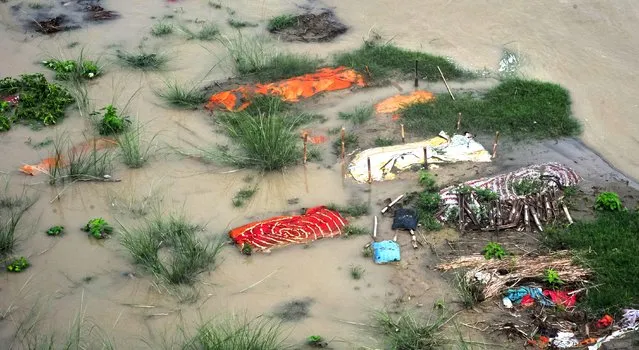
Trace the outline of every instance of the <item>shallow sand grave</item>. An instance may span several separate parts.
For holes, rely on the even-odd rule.
[[[355,184],[341,176],[339,159],[323,148],[324,160],[262,177],[249,170],[227,173],[234,170],[207,165],[172,154],[159,157],[140,170],[129,170],[119,165],[114,174],[123,183],[78,183],[65,189],[59,200],[53,200],[65,187],[51,188],[42,176],[31,178],[15,172],[23,162],[34,162],[47,155],[46,149],[37,150],[25,143],[30,138],[34,144],[65,130],[78,142],[89,123],[73,115],[54,128],[35,132],[23,126],[0,135],[0,149],[10,150],[11,156],[0,158],[0,171],[8,174],[17,193],[24,183],[40,197],[28,214],[20,254],[29,256],[33,265],[27,273],[6,276],[0,284],[1,310],[12,310],[1,326],[2,339],[12,339],[15,323],[38,300],[51,303],[50,314],[44,319],[63,332],[84,301],[87,315],[112,335],[120,348],[146,348],[138,339],[158,341],[185,320],[189,327],[202,316],[245,311],[252,315],[273,313],[282,302],[312,297],[308,318],[284,325],[290,328],[289,343],[301,344],[307,336],[318,333],[333,339],[331,349],[351,349],[360,346],[375,347],[378,342],[366,324],[370,324],[370,312],[392,304],[427,309],[439,299],[449,300],[453,289],[431,269],[438,257],[426,247],[413,252],[408,234],[398,236],[405,256],[399,266],[377,266],[359,255],[361,247],[369,241],[369,237],[323,240],[306,247],[296,246],[274,251],[270,256],[257,255],[246,258],[233,249],[224,249],[216,269],[202,275],[198,300],[191,305],[154,286],[152,277],[135,269],[116,238],[102,242],[90,241],[79,229],[89,217],[103,216],[115,224],[115,217],[127,225],[137,220],[131,209],[150,210],[157,200],[164,209],[184,210],[197,223],[208,223],[206,236],[219,235],[243,223],[330,202],[344,203],[354,198],[370,203],[373,214],[384,206],[381,200],[414,189],[416,180],[409,172],[395,181],[368,186]],[[14,49],[3,53],[2,76],[39,70],[33,62],[59,50],[73,57],[66,44],[79,41],[108,62],[112,43],[134,48],[154,22],[148,16],[176,15],[183,9],[183,16],[213,19],[225,19],[229,12],[189,1],[168,5],[108,1],[108,8],[122,13],[121,20],[50,38],[24,36],[10,25],[0,42]],[[164,73],[137,73],[109,64],[106,76],[88,86],[96,109],[110,102],[116,94],[124,101],[142,85],[143,89],[132,103],[131,114],[148,123],[150,135],[159,132],[163,143],[191,151],[191,146],[218,142],[225,138],[212,132],[205,112],[167,110],[160,104],[149,88],[161,83]],[[622,194],[636,196],[636,184],[618,173],[578,141],[570,139],[518,145],[502,140],[496,162],[485,165],[460,164],[432,170],[443,185],[482,175],[492,174],[536,162],[553,160],[568,163],[586,179],[585,189],[595,186],[613,189]],[[336,92],[300,104],[329,118],[328,122],[313,126],[313,130],[325,133],[344,124],[335,115],[363,103],[372,103],[399,92],[392,86],[348,93]],[[150,39],[148,46],[158,45],[180,53],[168,75],[185,81],[204,74],[225,51],[216,42],[209,45],[216,54],[203,59],[207,51],[176,36],[165,41]],[[351,11],[355,4],[334,4],[336,13],[354,28],[330,44],[289,44],[294,51],[328,53],[357,47],[372,23]],[[459,42],[434,36],[429,48],[457,57],[458,61],[477,66],[495,66],[494,58],[467,54],[479,46],[468,43],[477,35],[468,35]],[[261,5],[223,3],[237,12],[236,16],[261,23],[258,29],[245,28],[246,33],[261,33],[268,18],[291,9],[289,4],[267,2]],[[361,144],[369,145],[376,133],[397,137],[392,121],[380,119],[363,126]],[[259,190],[243,209],[234,209],[231,203],[232,194],[245,187],[244,176],[251,175]],[[531,56],[528,74],[556,82],[554,73],[538,67],[551,58],[543,56],[541,61]],[[391,28],[396,26],[383,10],[387,4],[366,4],[370,15]],[[417,35],[398,28],[396,41],[407,47],[419,48]],[[69,231],[64,238],[52,239],[41,233],[53,224],[63,224]],[[580,90],[573,97],[578,118],[594,106],[584,103],[586,91]],[[488,79],[465,85],[450,81],[453,90],[485,88],[496,82]],[[452,240],[457,233],[446,230],[427,237],[437,247],[447,238]],[[366,271],[362,280],[351,280],[348,270],[352,264],[365,266]],[[211,80],[227,78],[230,71],[221,65],[211,73]],[[422,84],[422,88],[445,93],[444,84]],[[616,165],[632,174],[632,161],[617,161]],[[392,239],[389,227],[380,226],[380,234]],[[363,226],[370,226],[371,216],[355,220]],[[480,135],[483,145],[490,146],[493,137]],[[408,92],[413,82],[399,83]],[[145,207],[138,201],[149,196]],[[291,205],[288,200],[297,198],[300,202]],[[101,35],[111,29],[113,37]],[[262,283],[239,293],[262,279]],[[628,144],[622,137],[613,141]],[[570,82],[571,72],[562,76]],[[87,38],[101,38],[90,43]],[[628,157],[625,152],[614,157]],[[620,109],[631,108],[619,103]]]

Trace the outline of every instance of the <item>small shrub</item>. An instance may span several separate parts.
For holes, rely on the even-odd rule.
[[[564,284],[565,282],[560,278],[559,273],[555,270],[551,268],[545,270],[543,280],[547,283],[554,289],[555,289]]]
[[[106,238],[113,233],[113,228],[102,218],[96,218],[89,220],[87,224],[81,229],[86,232],[91,236],[97,239],[102,239]]]
[[[311,346],[312,347],[324,347],[326,346],[326,342],[324,340],[322,336],[318,335],[312,335],[308,337],[306,341],[307,345]]]
[[[394,143],[395,145],[395,140],[391,138],[383,138],[377,137],[374,141],[374,145],[375,147],[379,147],[392,146]]]
[[[372,246],[373,245],[368,245],[362,249],[362,256],[365,258],[370,258],[373,256],[374,252]]]
[[[489,189],[479,188],[480,187],[476,187],[472,189],[476,195],[478,200],[482,202],[491,202],[496,201],[499,197],[497,193]]]
[[[482,253],[487,260],[494,259],[503,259],[507,254],[507,253],[500,244],[499,244],[495,242],[490,242],[483,248]]]
[[[442,311],[435,311],[439,314],[430,318],[417,317],[413,314],[406,312],[400,314],[396,321],[388,312],[380,312],[375,315],[376,326],[380,333],[384,337],[385,349],[417,350],[428,349],[439,349],[443,348],[447,341],[442,334],[442,327],[447,322]],[[437,307],[441,310],[444,307]]]
[[[436,183],[435,177],[429,172],[427,170],[421,169],[419,172],[418,177],[419,175],[418,183],[423,187],[425,191],[432,192],[434,192],[438,190]]]
[[[252,256],[253,249],[251,245],[247,243],[245,243],[242,245],[241,252],[242,254],[250,256],[251,254]]]
[[[52,236],[58,236],[63,234],[64,232],[64,227],[62,226],[53,226],[47,230],[46,233],[47,235]]]
[[[360,265],[351,265],[350,270],[350,274],[353,279],[358,280],[362,278],[365,272],[365,269]]]
[[[129,126],[131,122],[129,117],[120,115],[118,112],[117,108],[112,105],[108,105],[100,110],[104,111],[98,125],[98,130],[100,135],[106,135],[119,134],[125,131]],[[100,115],[100,112],[94,112],[93,115]]]
[[[147,141],[142,139],[142,126],[138,125],[127,128],[127,130],[117,137],[116,141],[119,147],[119,154],[123,163],[128,167],[134,169],[143,167],[152,155],[155,145],[153,143],[157,134]]]
[[[101,74],[101,69],[94,61],[88,60],[84,60],[80,62],[73,60],[67,60],[49,59],[41,62],[44,66],[56,72],[56,79],[61,80],[67,80],[78,77],[89,80],[96,78]]]
[[[417,204],[418,208],[423,212],[432,214],[436,212],[439,208],[439,203],[440,205],[441,199],[439,193],[435,192],[424,192],[420,194]]]
[[[31,265],[25,257],[21,257],[14,260],[8,265],[7,266],[7,271],[15,273],[18,273],[23,271]]]
[[[541,190],[542,184],[541,180],[537,179],[525,179],[518,181],[513,184],[514,193],[520,196],[526,196],[531,195],[537,193]]]
[[[617,193],[611,192],[601,192],[597,197],[595,202],[595,206],[594,206],[596,210],[605,211],[622,211],[624,208],[619,197]]]
[[[198,328],[196,335],[181,348],[185,350],[233,350],[237,349],[258,350],[277,350],[286,348],[282,334],[281,323],[262,317],[251,320],[243,319],[234,319],[214,321],[208,322]]]
[[[267,28],[270,32],[274,32],[282,30],[294,26],[298,23],[296,15],[284,14],[286,15],[281,15],[271,18],[268,23]]]
[[[173,25],[169,23],[159,22],[155,24],[154,24],[151,30],[151,34],[154,36],[165,36],[170,34],[173,33]]]

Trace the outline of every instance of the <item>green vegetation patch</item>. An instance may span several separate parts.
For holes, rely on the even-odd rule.
[[[239,20],[231,18],[227,22],[230,26],[236,29],[239,29],[249,27],[256,27],[259,25],[258,24],[246,21]]]
[[[163,22],[159,22],[155,24],[154,24],[152,28],[151,29],[151,34],[158,37],[162,36],[166,36],[172,34],[174,29],[172,24]]]
[[[264,317],[260,317],[252,320],[238,318],[221,320],[211,321],[202,325],[198,328],[197,333],[192,339],[182,346],[182,349],[187,350],[217,349],[222,350],[248,349],[255,350],[277,350],[286,348],[282,329],[280,323]]]
[[[296,15],[284,14],[271,18],[268,23],[267,28],[270,32],[276,32],[297,25],[298,20]]]
[[[138,69],[146,71],[155,70],[159,70],[164,69],[169,59],[166,55],[159,53],[143,53],[145,52],[135,53],[118,50],[116,51],[116,56],[119,62],[123,65],[131,68]]]
[[[89,220],[87,224],[81,229],[86,232],[91,236],[97,239],[104,239],[113,233],[113,229],[111,225],[109,225],[107,221],[102,218],[96,218]]]
[[[338,54],[334,60],[337,65],[350,67],[355,69],[372,81],[382,81],[393,77],[402,78],[414,77],[415,71],[415,61],[418,61],[418,69],[417,74],[420,79],[431,81],[435,81],[442,80],[438,68],[440,68],[447,80],[472,79],[475,75],[460,68],[455,64],[443,57],[420,52],[402,49],[390,44],[366,44],[355,51]]]
[[[91,115],[96,115],[101,116],[98,125],[98,130],[100,135],[108,135],[119,134],[127,130],[131,123],[130,118],[119,113],[117,108],[112,105],[108,105],[101,109],[102,113],[98,112],[95,112]]]
[[[337,116],[341,119],[349,121],[356,125],[362,124],[371,119],[374,113],[374,107],[371,105],[367,106],[365,105],[356,107],[352,112],[339,112]]]
[[[413,104],[402,111],[401,115],[408,129],[423,136],[430,136],[442,130],[451,130],[455,127],[457,113],[462,113],[462,129],[471,130],[476,133],[493,133],[499,130],[502,134],[518,139],[544,139],[579,135],[582,125],[572,116],[570,94],[562,87],[555,84],[531,80],[517,79],[509,79],[503,81],[496,87],[488,91],[480,98],[467,95],[456,94],[456,100],[452,100],[448,95],[439,95],[433,102]]]
[[[89,60],[84,60],[80,62],[73,60],[67,60],[49,59],[41,62],[44,66],[56,72],[55,78],[58,80],[68,80],[73,77],[80,77],[83,79],[91,80],[99,76],[102,72],[96,62]]]
[[[570,249],[574,251],[580,262],[593,269],[595,274],[593,283],[600,286],[593,288],[580,300],[580,304],[593,312],[601,314],[605,313],[618,314],[622,308],[636,307],[639,303],[639,294],[635,291],[639,290],[639,257],[636,253],[639,249],[639,212],[615,211],[613,212],[600,212],[594,221],[588,222],[577,222],[567,228],[550,230],[546,234],[546,242],[552,249]]]
[[[7,268],[6,268],[8,272],[18,273],[23,271],[29,267],[30,265],[29,261],[24,257],[21,257],[14,260],[9,264],[8,263]]]
[[[56,225],[58,226],[53,226],[49,228],[46,232],[47,235],[52,236],[59,236],[63,234],[64,234],[64,227],[62,226]]]
[[[164,101],[169,106],[180,109],[196,109],[207,101],[208,97],[208,93],[196,85],[198,84],[188,83],[181,84],[176,81],[166,81],[163,89],[154,89],[154,93]]]
[[[234,207],[240,207],[244,206],[247,201],[251,198],[253,197],[257,190],[256,188],[246,188],[241,190],[236,193],[232,200],[232,203]]]
[[[64,118],[66,108],[74,102],[74,98],[71,95],[68,90],[59,85],[53,83],[49,83],[43,75],[39,74],[28,74],[22,75],[18,78],[7,77],[0,80],[0,131],[6,131],[10,129],[12,124],[16,122],[39,125],[53,125]],[[16,103],[5,101],[3,99],[9,99]]]

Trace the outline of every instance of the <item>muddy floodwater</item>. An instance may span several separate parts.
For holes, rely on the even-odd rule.
[[[145,126],[147,135],[156,135],[157,155],[144,168],[131,170],[120,164],[111,176],[123,180],[118,183],[76,183],[66,186],[51,187],[43,175],[30,177],[16,171],[22,164],[32,164],[49,155],[47,148],[36,149],[30,145],[64,133],[79,142],[92,126],[75,111],[57,126],[35,131],[22,125],[0,135],[0,174],[12,181],[10,191],[21,193],[23,186],[39,198],[22,223],[19,255],[28,256],[33,266],[26,273],[0,275],[0,338],[0,343],[9,345],[19,322],[38,302],[44,313],[41,329],[65,331],[80,309],[114,339],[121,349],[149,348],[147,344],[173,337],[178,327],[192,328],[199,320],[228,314],[272,315],[283,302],[310,299],[308,316],[285,324],[288,343],[301,346],[308,335],[320,334],[331,340],[331,349],[381,348],[378,337],[364,325],[370,323],[371,314],[401,300],[414,307],[429,307],[437,300],[451,300],[452,289],[425,265],[433,257],[417,260],[418,254],[431,254],[424,248],[413,254],[409,236],[399,235],[402,248],[411,251],[399,266],[379,266],[361,256],[361,249],[371,238],[325,239],[306,246],[292,246],[246,257],[235,248],[227,245],[213,270],[202,274],[196,286],[197,298],[174,294],[156,285],[153,278],[137,269],[116,238],[103,241],[90,240],[79,229],[92,216],[124,225],[136,225],[141,214],[158,210],[184,213],[195,222],[206,225],[206,236],[226,235],[229,229],[249,222],[318,205],[356,200],[369,203],[375,212],[382,207],[382,200],[412,190],[415,178],[368,186],[344,177],[339,159],[324,145],[323,160],[269,174],[208,165],[185,155],[198,147],[226,141],[211,122],[209,112],[176,110],[165,107],[153,92],[166,80],[189,81],[202,85],[234,76],[232,64],[221,41],[186,40],[183,36],[152,37],[149,30],[158,20],[170,15],[174,21],[207,21],[217,24],[223,37],[238,35],[226,22],[232,18],[258,24],[241,30],[243,36],[262,35],[278,38],[266,30],[268,19],[279,14],[300,12],[300,6],[332,9],[349,30],[327,43],[275,42],[276,48],[328,59],[336,53],[357,48],[373,29],[400,47],[447,56],[470,70],[496,72],[505,48],[521,57],[519,71],[523,76],[561,84],[572,94],[574,116],[584,125],[581,141],[565,140],[556,145],[549,141],[534,151],[505,141],[500,159],[487,168],[441,166],[441,182],[470,178],[481,171],[493,172],[536,161],[557,160],[577,165],[585,177],[630,183],[639,177],[639,103],[636,98],[639,93],[639,1],[545,1],[382,1],[275,1],[219,0],[220,9],[203,0],[102,0],[105,9],[118,12],[121,17],[48,36],[29,31],[13,7],[21,1],[0,1],[0,77],[45,71],[39,61],[52,57],[77,58],[79,51],[105,65],[105,75],[87,85],[92,108],[97,109],[111,103],[125,104],[130,98],[128,113]],[[395,86],[330,93],[301,103],[306,110],[324,115],[328,121],[313,127],[321,135],[343,124],[336,114],[363,103],[370,104],[398,93]],[[172,56],[164,72],[142,72],[123,68],[115,62],[115,49],[135,50],[140,46]],[[259,189],[244,207],[235,209],[230,199],[248,184]],[[52,225],[64,225],[69,231],[63,238],[51,238],[42,233]],[[366,270],[362,279],[352,280],[349,271],[351,265],[362,265]],[[491,86],[494,80],[483,79],[468,86],[452,84],[452,88]],[[388,240],[394,236],[387,221],[381,226],[380,235]],[[445,93],[443,84],[428,83],[423,88]],[[371,217],[362,217],[355,222],[370,227]],[[383,126],[372,126],[370,132],[384,132]]]

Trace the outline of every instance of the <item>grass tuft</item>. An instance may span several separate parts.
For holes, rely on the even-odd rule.
[[[236,193],[232,200],[232,203],[234,207],[242,207],[249,199],[253,197],[257,190],[257,188],[246,188],[241,190]]]
[[[431,317],[425,321],[408,312],[402,313],[396,320],[387,312],[379,312],[375,315],[375,319],[378,329],[385,338],[385,343],[389,349],[417,350],[426,349],[440,349],[447,342],[442,334],[442,327],[446,321],[443,313],[439,313],[435,318]]]
[[[352,236],[371,235],[371,231],[368,229],[361,227],[352,225],[348,225],[343,228],[342,229],[342,237],[345,238],[349,238]]]
[[[176,81],[165,81],[163,89],[154,90],[155,95],[161,98],[168,105],[175,108],[186,109],[196,109],[207,101],[207,93],[198,86],[191,83],[187,83],[181,84]]]
[[[332,203],[325,206],[329,209],[336,211],[343,215],[353,217],[358,217],[370,214],[369,213],[370,209],[369,204],[362,202],[358,203],[350,203],[346,206],[342,206]]]
[[[146,220],[145,225],[132,229],[123,228],[121,234],[121,243],[131,254],[135,263],[139,265],[162,281],[171,284],[193,284],[199,274],[207,270],[215,261],[217,256],[221,249],[223,244],[220,240],[207,244],[195,235],[203,228],[190,223],[184,216],[169,215]]]
[[[571,115],[571,100],[568,91],[556,84],[520,79],[512,79],[501,82],[497,87],[490,90],[481,98],[475,98],[469,95],[457,95],[455,102],[446,95],[441,95],[431,102],[411,105],[402,111],[402,116],[408,129],[423,136],[435,134],[442,130],[452,130],[455,126],[457,113],[462,112],[462,128],[478,133],[493,133],[497,131],[517,139],[539,139],[578,135],[581,130],[580,123]]]
[[[138,123],[137,125],[130,127],[124,132],[118,136],[116,140],[119,147],[119,154],[122,161],[128,168],[140,168],[145,165],[155,150],[155,146],[154,141],[157,136],[157,134],[152,137],[147,143],[142,137],[142,126]]]
[[[187,27],[183,25],[180,26],[180,30],[185,34],[188,40],[192,40],[211,41],[215,39],[219,34],[220,32],[216,25],[209,23],[204,23],[196,32]]]
[[[387,138],[377,137],[374,141],[374,146],[376,147],[380,147],[391,146],[397,142],[395,140],[391,138]]]
[[[281,325],[280,323],[266,318],[259,317],[252,320],[237,318],[207,322],[199,327],[196,335],[181,348],[187,350],[199,350],[203,349],[216,350],[229,350],[242,349],[265,350],[277,350],[285,348]]]
[[[482,288],[479,284],[468,280],[463,273],[457,273],[455,276],[455,287],[459,295],[462,304],[465,308],[470,309],[476,305],[483,300]]]
[[[371,119],[374,112],[374,108],[371,104],[370,106],[359,106],[355,108],[352,112],[339,112],[338,115],[340,119],[347,120],[351,122],[356,125],[362,124]]]
[[[161,22],[157,22],[159,23],[154,24],[151,30],[151,34],[154,36],[165,36],[173,33],[173,25],[169,23]]]
[[[360,265],[351,265],[350,270],[350,274],[353,279],[358,280],[362,278],[365,272],[365,269]]]
[[[114,153],[111,149],[99,149],[97,142],[89,142],[87,146],[83,147],[75,147],[67,137],[59,136],[53,143],[53,151],[49,156],[57,161],[51,163],[47,170],[50,177],[49,183],[53,185],[57,183],[71,181],[87,181],[104,179],[105,175],[109,175],[113,169]]]
[[[271,18],[268,23],[267,28],[270,32],[274,32],[278,31],[295,26],[298,23],[297,16],[288,14],[284,14]]]
[[[355,150],[359,145],[359,137],[355,134],[350,132],[346,132],[344,139],[344,144],[345,154]],[[339,155],[341,154],[341,147],[342,143],[341,136],[338,136],[332,145],[333,151],[334,154]]]
[[[227,22],[230,26],[236,29],[239,29],[249,27],[256,27],[259,25],[258,24],[246,21],[237,20],[232,18],[227,21]]]
[[[119,50],[116,51],[116,56],[120,63],[125,66],[132,68],[143,70],[143,71],[158,70],[164,69],[169,59],[166,55],[159,53],[146,53],[142,52],[138,53],[135,53]]]
[[[420,79],[431,81],[437,81],[442,79],[437,68],[439,66],[447,80],[468,79],[475,77],[472,73],[462,70],[453,63],[445,58],[424,53],[402,49],[390,44],[381,45],[379,44],[366,44],[362,47],[352,52],[338,54],[335,59],[336,64],[353,68],[368,77],[369,80],[376,81],[381,81],[395,77],[402,78],[413,77],[415,69],[415,60],[419,61],[418,66],[418,75]]]
[[[620,309],[639,304],[639,294],[635,293],[639,286],[639,255],[635,254],[639,247],[639,212],[620,211],[618,212],[604,212],[598,213],[596,219],[590,222],[577,222],[567,228],[548,230],[545,237],[547,245],[554,249],[571,249],[579,258],[578,260],[594,270],[595,274],[593,283],[600,285],[596,288],[590,289],[586,297],[580,300],[580,304],[590,311],[596,314],[620,314]]]
[[[8,193],[10,183],[7,180],[3,193],[0,194],[0,261],[2,261],[15,251],[19,236],[17,230],[18,226],[27,210],[35,203],[35,198],[30,198],[24,190],[19,196],[13,196]]]
[[[230,55],[236,71],[241,78],[263,82],[267,82],[279,80],[310,73],[315,72],[320,65],[320,60],[306,56],[278,52],[263,39],[257,38],[245,38],[239,35],[236,39],[226,39],[223,43],[227,49]]]

